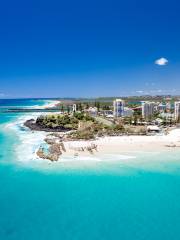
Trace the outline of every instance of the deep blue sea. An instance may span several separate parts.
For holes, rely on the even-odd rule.
[[[0,240],[95,240],[180,240],[180,151],[175,151],[164,153],[158,153],[154,152],[144,153],[138,153],[136,161],[126,161],[126,159],[119,161],[110,161],[84,165],[72,166],[71,163],[63,165],[36,163],[36,160],[31,159],[31,151],[34,151],[32,143],[37,142],[36,138],[32,138],[29,132],[22,127],[22,120],[27,116],[21,114],[7,113],[0,113]],[[0,100],[0,107],[17,106],[34,106],[46,104],[44,100]]]

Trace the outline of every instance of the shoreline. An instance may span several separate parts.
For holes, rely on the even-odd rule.
[[[51,108],[56,107],[56,105],[60,103],[60,100],[56,100],[52,101],[54,100],[49,100],[48,103],[47,103],[41,107],[46,108]]]
[[[24,122],[31,118],[32,119],[36,119],[41,113],[31,113],[32,114],[26,113],[22,113],[24,114],[17,115],[12,121],[5,123],[2,124],[2,131],[8,131],[12,132],[17,139],[15,144],[14,145],[15,149],[14,150],[15,154],[15,158],[17,162],[23,162],[25,163],[36,160],[37,162],[38,156],[37,158],[36,152],[40,145],[42,144],[47,133],[42,131],[40,132],[36,131],[32,131],[28,128],[24,126]],[[57,106],[55,105],[61,101],[46,100],[43,105],[40,106],[34,105],[35,109],[40,107],[43,109],[49,107]],[[43,114],[47,114],[43,112],[42,113]]]
[[[167,135],[143,136],[145,135],[136,136],[132,135],[114,136],[101,137],[97,139],[93,140],[89,140],[85,141],[83,140],[73,141],[75,140],[67,141],[69,140],[63,141],[66,151],[62,151],[57,161],[59,162],[65,162],[64,159],[68,159],[70,161],[79,161],[79,159],[86,161],[92,161],[101,159],[103,162],[103,157],[107,155],[122,155],[126,160],[132,157],[136,158],[137,152],[159,152],[164,151],[171,152],[180,149],[180,129],[174,129]],[[16,152],[18,156],[18,160],[23,161],[29,161],[33,160],[37,161],[38,159],[42,162],[43,161],[50,162],[50,160],[37,157],[37,152],[41,145],[46,144],[44,140],[49,134],[54,132],[47,132],[43,131],[39,132],[28,129],[25,126],[26,131],[22,131],[18,128],[24,128],[24,122],[28,119],[34,119],[41,114],[30,115],[24,114],[13,124],[10,123],[9,127],[14,128],[18,131],[20,131],[20,140],[21,144],[17,147]],[[42,106],[44,109],[48,106],[54,106],[60,101],[51,101]],[[92,149],[92,151],[87,150],[87,148],[91,148],[91,143],[97,145],[97,149]],[[28,144],[27,155],[25,150]],[[64,133],[59,132],[61,136]]]
[[[158,152],[165,151],[169,152],[170,151],[179,149],[180,151],[180,129],[175,129],[177,130],[171,130],[174,131],[169,133],[171,134],[160,136],[121,136],[115,137],[117,136],[98,138],[100,139],[89,141],[90,142],[84,141],[78,141],[64,142],[65,147],[67,148],[67,152],[63,153],[62,157],[66,156],[71,157],[75,156],[74,155],[74,154],[78,154],[78,156],[91,156],[100,157],[101,155],[114,154],[125,154],[123,153],[133,154],[139,152]],[[93,151],[93,153],[89,153],[88,151],[78,151],[78,148],[87,145],[87,143],[91,144],[92,143],[97,145],[97,151]],[[72,146],[74,146],[74,149],[72,149]]]
[[[115,155],[127,153],[126,156],[134,154],[138,152],[158,152],[165,151],[169,152],[175,149],[180,149],[180,129],[176,128],[171,130],[168,134],[158,135],[133,135],[111,136],[106,136],[91,140],[69,140],[63,139],[59,140],[57,136],[53,143],[48,145],[43,138],[41,145],[40,143],[39,150],[44,142],[50,149],[54,145],[59,144],[60,149],[62,141],[66,151],[60,151],[59,156],[55,156],[54,160],[46,158],[45,155],[48,156],[46,153],[42,158],[52,161],[57,161],[61,162],[61,159],[66,158],[78,159],[79,157],[90,158],[90,159],[95,158],[100,158],[104,155],[112,154]],[[49,130],[47,131],[43,131],[47,139],[49,134],[53,133],[61,135],[65,134],[62,131],[58,132],[58,128],[55,132]],[[41,158],[37,154],[38,150],[36,152],[36,157]],[[49,137],[50,141],[54,138]],[[97,146],[95,149],[92,145]],[[32,129],[35,131],[36,133],[36,129]],[[57,154],[54,151],[53,154]]]
[[[77,161],[84,158],[84,161],[95,160],[99,160],[103,161],[103,157],[110,155],[115,156],[121,155],[125,158],[123,159],[136,158],[137,153],[150,152],[148,153],[170,152],[175,151],[179,149],[180,151],[180,129],[176,129],[171,131],[168,135],[157,136],[123,136],[101,137],[95,140],[90,140],[86,141],[82,140],[74,141],[63,141],[63,143],[65,150],[61,152],[57,161],[62,162],[67,158],[73,161]]]

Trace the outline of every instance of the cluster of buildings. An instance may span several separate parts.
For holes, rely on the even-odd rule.
[[[121,99],[117,99],[113,101],[113,110],[114,108],[113,113],[114,117],[129,117],[133,116],[134,112],[134,110],[130,108],[126,107],[125,106],[125,102]]]
[[[147,101],[142,101],[141,104],[141,106],[136,109],[141,110],[142,118],[150,120],[152,118],[153,118],[155,113],[158,113],[162,115],[162,117],[167,117],[172,118],[176,121],[180,121],[180,101],[175,102],[172,107],[172,104],[168,102],[169,103],[158,103]],[[113,113],[114,117],[131,117],[134,113],[135,109],[133,109],[125,107],[125,103],[124,100],[120,99],[117,99],[113,101]]]
[[[180,101],[178,101],[173,104],[169,102],[165,103],[160,103],[148,101],[142,101],[140,105],[140,106],[134,108],[126,107],[125,105],[125,101],[121,99],[115,99],[113,102],[113,110],[101,110],[99,113],[97,107],[90,107],[84,111],[88,112],[91,116],[92,116],[96,117],[98,114],[102,114],[106,116],[108,118],[131,117],[134,115],[135,111],[138,111],[141,115],[144,120],[146,120],[150,121],[154,118],[155,114],[167,119],[174,119],[174,120],[179,122],[180,120]],[[72,108],[73,112],[76,112],[76,104],[73,104]]]
[[[113,109],[114,109],[113,113],[114,117],[124,117],[128,116],[128,117],[132,116],[135,110],[134,110],[130,108],[125,107],[125,103],[124,100],[120,99],[115,99],[113,103]],[[141,107],[137,109],[141,109],[142,113],[142,117],[145,119],[149,118],[153,116],[155,111],[155,103],[146,101],[142,102],[141,103]]]

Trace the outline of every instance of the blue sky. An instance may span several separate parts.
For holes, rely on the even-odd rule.
[[[89,97],[152,94],[180,94],[180,14],[180,2],[173,0],[169,1],[155,0],[148,1],[140,0],[108,1],[104,0],[78,1],[71,0],[67,1],[43,0],[20,1],[6,0],[1,3],[0,12],[0,97],[12,98],[17,97]]]

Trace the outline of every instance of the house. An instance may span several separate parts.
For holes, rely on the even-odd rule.
[[[98,112],[97,108],[95,107],[90,107],[85,111],[89,113],[89,115],[94,116],[92,117],[96,117]]]
[[[147,127],[147,132],[150,133],[158,133],[162,130],[156,125],[150,125],[148,126]]]

